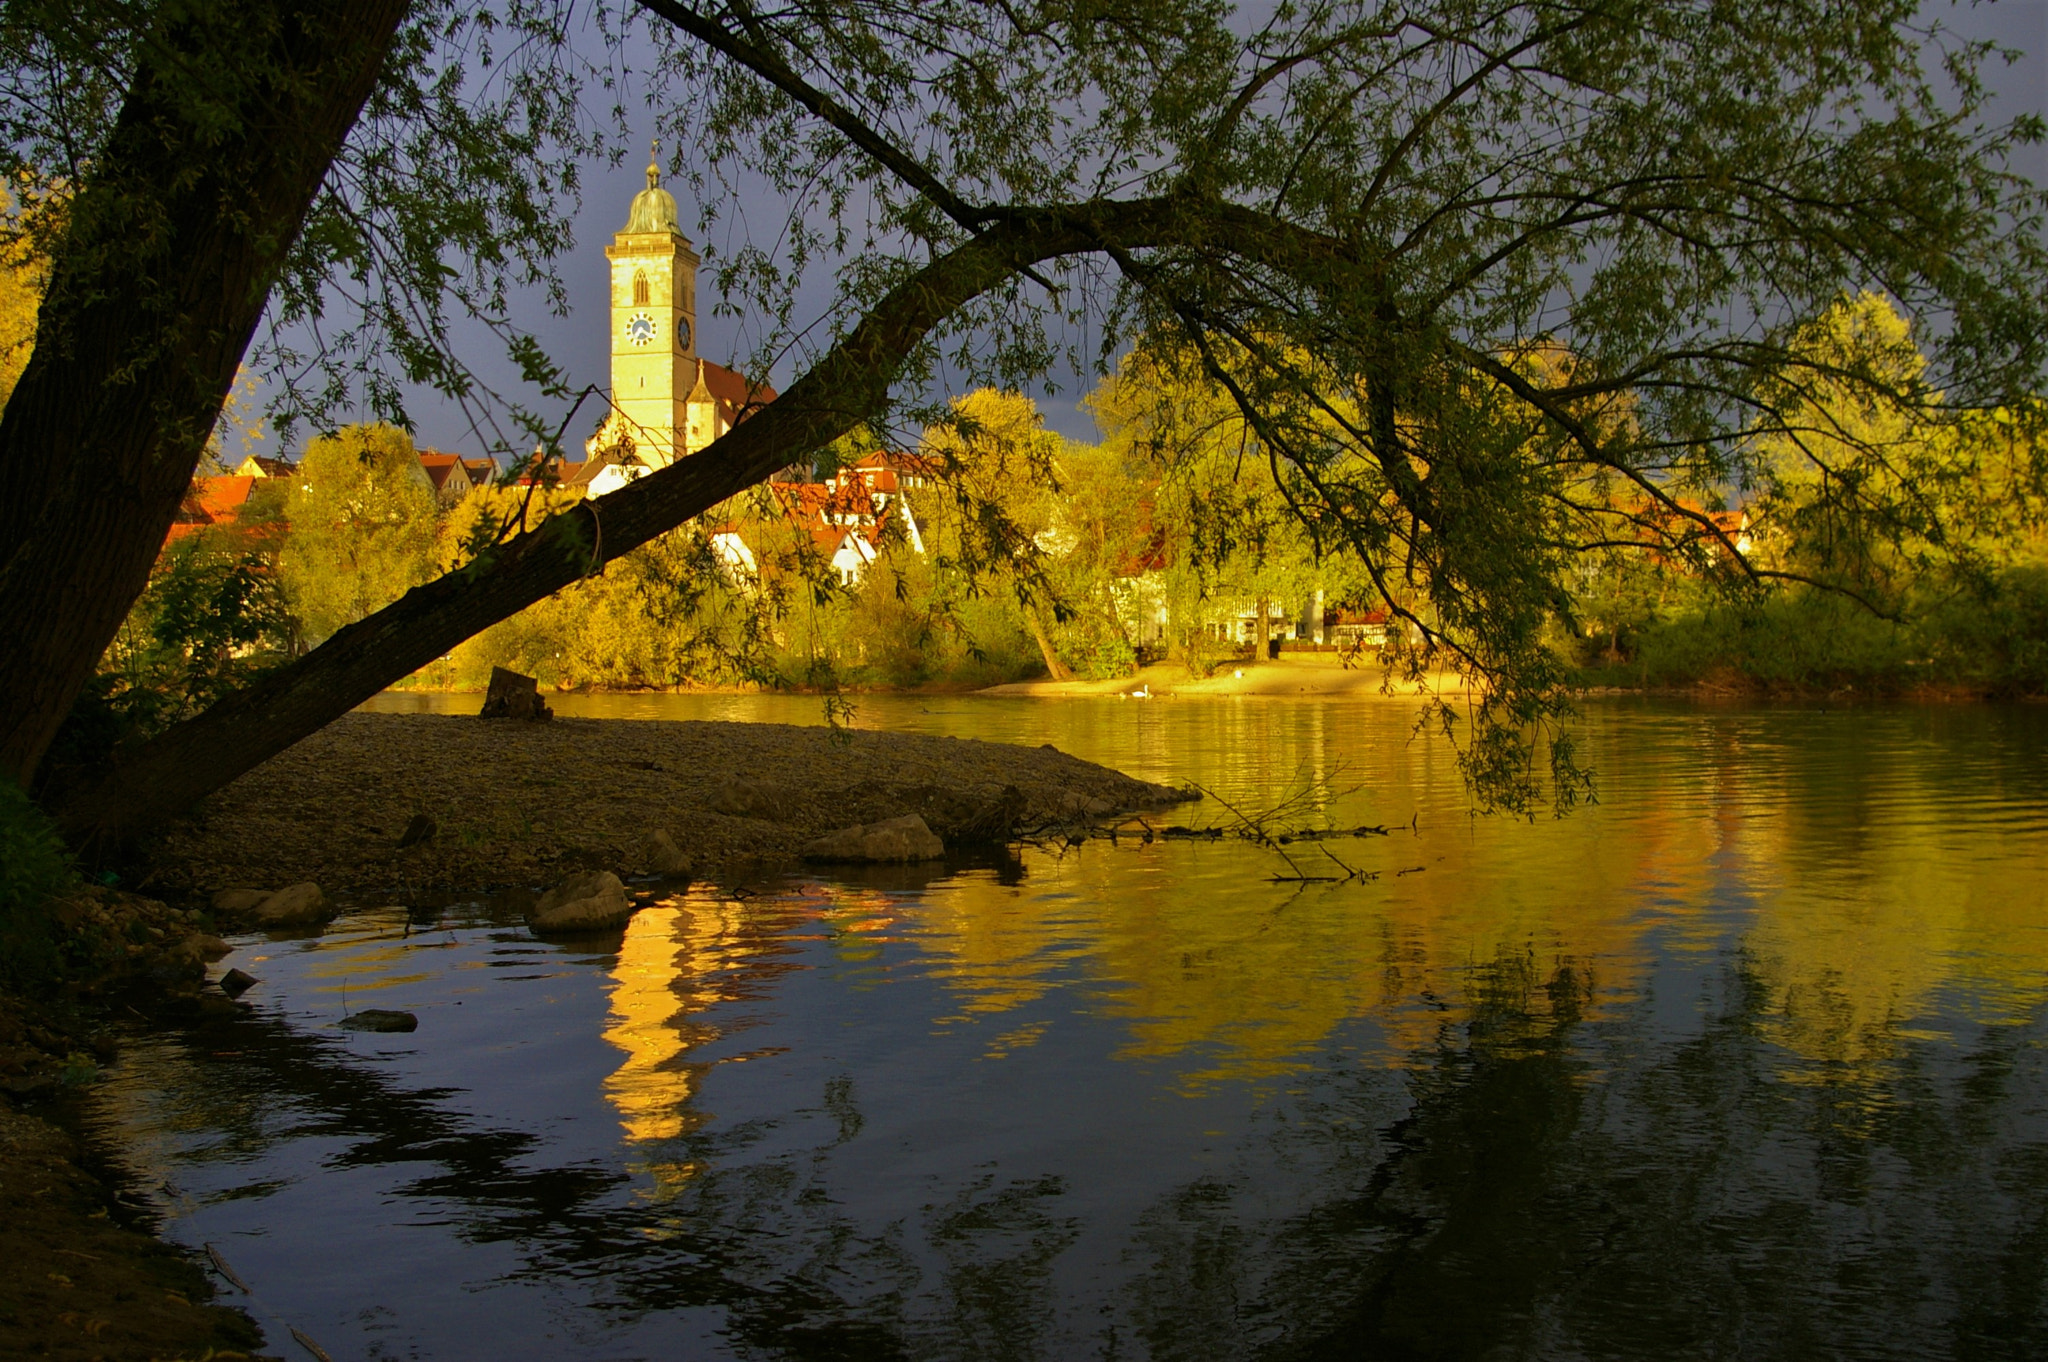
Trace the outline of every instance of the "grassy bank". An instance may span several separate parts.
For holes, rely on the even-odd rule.
[[[2016,698],[2048,694],[2048,568],[2024,567],[2002,573],[1992,591],[1911,598],[1887,618],[1842,595],[1802,589],[1789,590],[1753,603],[1711,602],[1657,611],[1603,636],[1561,644],[1574,666],[1571,680],[1584,688],[1689,689],[1728,693]]]

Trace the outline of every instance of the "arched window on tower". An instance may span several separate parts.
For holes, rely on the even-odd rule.
[[[633,305],[638,306],[645,306],[649,304],[650,298],[650,290],[648,278],[645,270],[636,271],[633,280]]]

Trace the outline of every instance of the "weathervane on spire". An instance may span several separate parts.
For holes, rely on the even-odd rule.
[[[651,140],[650,149],[650,162],[647,168],[647,182],[650,189],[658,187],[659,177],[658,164],[659,138]]]

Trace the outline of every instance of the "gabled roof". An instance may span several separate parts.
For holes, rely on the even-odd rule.
[[[250,497],[258,478],[252,475],[222,475],[195,478],[192,486],[183,500],[166,537],[167,543],[204,529],[233,523]]]
[[[562,461],[551,466],[559,486],[567,488],[579,488],[585,486],[604,468],[610,465],[608,460],[588,459],[574,462]]]
[[[877,451],[845,465],[828,479],[827,485],[838,487],[861,486],[869,492],[892,496],[904,490],[936,480],[941,470],[941,465],[920,455],[890,451]]]
[[[876,469],[936,479],[943,471],[943,462],[920,454],[898,451],[879,450],[849,465],[857,469]]]
[[[235,475],[200,477],[186,500],[187,505],[196,504],[210,522],[232,521],[249,499],[258,480],[255,476]]]
[[[699,359],[695,363],[695,373],[683,400],[690,407],[710,406],[715,414],[714,433],[721,433],[774,400],[777,395],[773,387],[764,383],[756,384],[737,372],[710,361]]]
[[[293,476],[297,471],[296,465],[284,459],[257,455],[250,455],[237,465],[237,470],[253,468],[255,470],[250,476],[273,478]]]
[[[452,479],[458,486],[466,485],[471,481],[464,461],[459,455],[430,451],[420,451],[417,457],[421,466],[436,493],[446,490]]]
[[[728,405],[737,413],[767,405],[777,397],[776,391],[766,383],[757,384],[735,371],[717,363],[699,358],[696,362],[696,374],[687,396],[689,400],[714,400]]]

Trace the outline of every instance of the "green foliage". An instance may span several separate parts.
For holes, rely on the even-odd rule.
[[[203,708],[272,665],[287,652],[293,625],[275,571],[274,553],[246,533],[229,530],[190,535],[172,543],[138,606],[136,621],[144,634],[126,660],[131,689],[153,691],[178,718]]]
[[[2048,567],[2029,565],[2000,570],[1987,582],[1974,581],[1965,589],[1909,591],[1897,618],[1882,618],[1852,599],[1817,587],[1799,586],[1746,600],[1697,597],[1640,624],[1617,654],[1602,639],[1573,641],[1565,650],[1580,664],[1574,678],[1583,684],[1672,687],[1702,685],[1802,692],[1850,688],[1865,693],[1897,693],[1928,686],[1999,695],[2048,694]]]
[[[511,315],[521,284],[562,306],[558,273],[584,162],[621,154],[629,125],[690,129],[670,160],[691,182],[722,305],[748,318],[758,360],[808,365],[845,337],[809,408],[881,426],[890,400],[950,381],[1019,392],[1135,345],[1183,391],[1220,393],[1233,418],[1183,449],[1239,449],[1226,481],[1197,458],[1177,485],[1191,530],[1178,597],[1192,611],[1300,592],[1272,574],[1336,558],[1406,624],[1402,660],[1412,671],[1451,666],[1484,683],[1472,770],[1491,773],[1566,704],[1551,637],[1571,608],[1576,549],[1652,535],[1673,560],[1699,558],[1684,518],[1644,517],[1631,495],[1694,501],[1791,489],[1799,514],[1775,519],[1815,560],[1756,566],[1868,592],[1911,593],[1937,560],[1968,560],[1969,517],[1916,495],[1941,464],[1890,459],[1894,415],[1915,429],[2001,408],[2031,431],[2048,334],[2042,193],[2018,169],[2040,119],[1995,120],[1984,66],[2013,55],[1954,39],[1917,0],[1759,0],[1742,7],[1635,0],[1285,4],[1246,16],[1212,0],[1131,0],[1118,6],[857,0],[827,6],[597,4],[428,2],[406,11],[365,110],[303,220],[255,224],[293,247],[264,358],[292,411],[397,410],[403,385],[425,382],[470,406],[503,409],[449,339],[451,314],[475,316],[547,403],[563,382]],[[6,168],[35,191],[94,174],[138,70],[190,127],[238,131],[272,72],[287,9],[28,2],[0,23]],[[1085,561],[1031,505],[962,504],[952,564],[1003,570],[1033,638],[1093,658],[1124,628],[1112,599],[1057,572]],[[1914,373],[1809,343],[1844,291],[1878,287],[1900,304],[1929,361]],[[879,299],[953,254],[1003,263],[924,326],[862,328]],[[316,638],[407,586],[413,558],[380,546],[395,575],[349,597],[299,589],[292,601]],[[925,622],[964,618],[949,567],[936,573]],[[340,549],[303,567],[310,581],[347,588]],[[510,403],[521,452],[551,424]],[[797,315],[816,283],[832,291],[823,316]],[[1853,414],[1837,431],[1813,426],[1817,409]]]
[[[1989,590],[1954,593],[1930,612],[1927,631],[1932,666],[1939,674],[1962,678],[2004,694],[2048,695],[2048,565],[2032,563],[2003,569],[1993,577]]]
[[[288,489],[284,509],[292,530],[278,560],[278,577],[306,639],[316,642],[384,606],[431,577],[439,518],[434,494],[407,433],[389,425],[354,425],[310,442]]]
[[[1584,682],[1678,686],[1702,683],[1773,689],[1899,691],[1926,685],[2008,694],[2048,689],[2048,543],[2042,525],[2043,446],[2026,413],[2000,409],[1949,417],[1938,394],[1913,391],[1928,368],[1903,319],[1883,297],[1844,299],[1803,334],[1801,350],[1821,373],[1806,377],[1784,407],[1797,422],[1761,432],[1756,445],[1766,470],[1739,534],[1750,543],[1739,568],[1725,549],[1701,538],[1679,553],[1653,535],[1582,558],[1560,651]],[[1880,375],[1890,390],[1857,389],[1841,375]]]
[[[59,959],[45,908],[49,901],[76,886],[76,874],[69,854],[52,823],[17,785],[0,779],[0,982],[16,987],[43,982],[55,973]]]
[[[1129,642],[1113,633],[1105,631],[1096,631],[1063,638],[1060,643],[1061,650],[1078,677],[1093,680],[1107,680],[1131,675],[1137,669],[1137,656],[1134,648]]]
[[[61,728],[45,761],[45,777],[58,780],[103,766],[120,747],[143,740],[203,710],[291,656],[298,628],[278,579],[276,550],[285,537],[260,503],[230,526],[209,527],[176,539],[165,547],[148,584]]]

